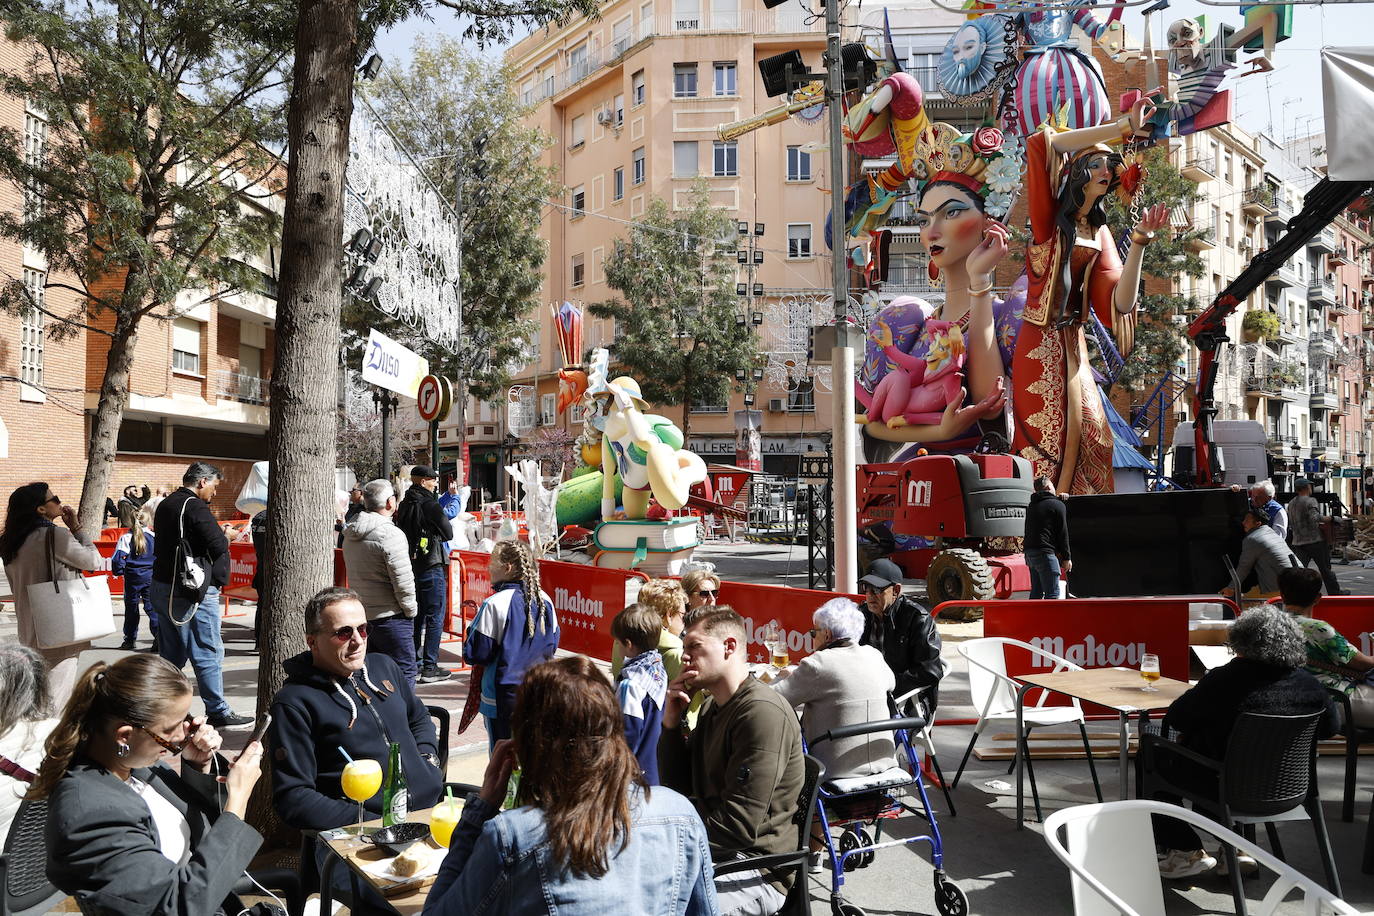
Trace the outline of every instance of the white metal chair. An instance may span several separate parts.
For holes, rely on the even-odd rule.
[[[918,739],[926,755],[930,761],[952,817],[957,815],[950,791],[950,786],[941,769],[933,740],[934,715],[927,717],[922,713],[921,717],[927,721],[925,725],[918,733],[911,733],[910,737]],[[908,702],[919,715],[922,711],[920,700],[931,688],[919,687],[893,699],[893,716],[905,715]]]
[[[1022,685],[1006,673],[1005,647],[1012,646],[1030,653],[1033,659],[1057,672],[1071,670],[1083,670],[1081,666],[1029,643],[1006,637],[984,637],[958,644],[957,650],[967,661],[971,698],[979,717],[952,784],[956,788],[978,738],[990,722],[1016,722],[1017,695]],[[1102,796],[1080,703],[1074,698],[1068,706],[1045,706],[1049,690],[1043,690],[1034,705],[1027,705],[1023,711],[1024,732],[1017,736],[1019,754],[1023,755],[1030,782],[1037,818],[1042,817],[1028,739],[1031,730],[1036,727],[1078,724],[1097,799],[1101,802]]]
[[[1354,916],[1358,910],[1251,841],[1192,810],[1160,801],[1140,799],[1077,806],[1053,812],[1044,822],[1045,839],[1054,854],[1070,868],[1075,916],[1165,916],[1163,886],[1158,871],[1151,822],[1152,813],[1172,817],[1189,823],[1223,843],[1253,857],[1260,866],[1275,874],[1275,881],[1259,905],[1258,916],[1277,913],[1283,901],[1295,890],[1301,893],[1303,916],[1331,913]]]

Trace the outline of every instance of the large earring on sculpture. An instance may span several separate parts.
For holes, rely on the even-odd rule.
[[[116,756],[120,758],[124,758],[128,756],[130,752],[130,746],[124,742],[118,742],[116,749]]]
[[[940,271],[938,265],[932,260],[928,260],[928,276],[932,285],[939,285],[940,281]]]

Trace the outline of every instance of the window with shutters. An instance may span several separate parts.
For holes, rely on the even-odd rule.
[[[674,178],[695,178],[698,174],[698,145],[696,141],[674,141],[673,146]]]
[[[25,289],[32,304],[24,309],[21,319],[20,379],[23,383],[38,388],[42,388],[45,329],[45,315],[40,309],[44,307],[45,295],[46,272],[25,268],[23,275]]]
[[[812,226],[808,223],[789,223],[787,227],[788,239],[788,258],[795,259],[810,258],[812,254]]]
[[[623,167],[616,167],[613,172],[613,201],[619,201],[624,198],[625,182],[625,176]]]
[[[639,185],[645,182],[647,173],[646,168],[645,147],[639,147],[634,150],[632,156],[632,184]]]
[[[201,323],[191,319],[179,318],[174,320],[172,328],[172,367],[174,371],[196,374],[201,374]]]
[[[24,135],[24,149],[25,165],[35,166],[41,163],[45,155],[47,120],[38,112],[26,105]],[[42,196],[35,182],[26,182],[23,197],[23,220],[28,221],[38,218],[42,211]]]
[[[697,97],[697,73],[698,69],[696,63],[679,63],[674,65],[674,96],[678,98]]]

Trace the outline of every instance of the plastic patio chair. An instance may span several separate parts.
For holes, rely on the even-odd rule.
[[[1360,747],[1362,743],[1374,740],[1374,729],[1362,728],[1353,724],[1353,709],[1349,697],[1343,690],[1327,687],[1327,692],[1342,710],[1342,727],[1339,733],[1344,742],[1345,765],[1341,817],[1344,822],[1354,821],[1354,815],[1357,773]]]
[[[714,874],[718,876],[756,869],[793,870],[794,876],[791,887],[783,905],[777,912],[777,916],[810,916],[812,908],[808,872],[809,845],[817,809],[817,795],[825,768],[818,759],[810,755],[804,755],[805,775],[793,820],[798,826],[798,849],[794,851],[724,861],[714,864]]]
[[[957,651],[967,660],[971,698],[979,717],[952,784],[955,789],[979,737],[990,722],[1016,722],[1016,698],[1021,684],[1006,673],[1005,650],[1009,645],[1023,650],[1042,663],[1052,663],[1054,672],[1084,669],[1070,661],[1026,642],[1006,637],[984,637],[958,644]],[[1023,755],[1037,818],[1042,817],[1028,739],[1031,730],[1036,727],[1078,724],[1097,799],[1103,799],[1080,703],[1074,698],[1068,706],[1044,706],[1050,690],[1042,690],[1034,705],[1026,705],[1023,711],[1024,733],[1017,736],[1019,754]],[[1008,773],[1016,766],[1014,757]]]
[[[1151,798],[1161,791],[1181,797],[1206,810],[1218,812],[1220,822],[1228,827],[1238,825],[1253,835],[1254,824],[1263,823],[1276,858],[1284,857],[1275,822],[1310,819],[1330,889],[1339,897],[1341,889],[1322,810],[1315,773],[1316,730],[1323,711],[1297,716],[1281,716],[1244,712],[1237,719],[1228,740],[1225,759],[1215,760],[1156,735],[1142,734],[1140,745],[1141,796]],[[1170,780],[1159,766],[1160,759],[1171,757],[1217,775],[1216,794],[1204,794]],[[1237,913],[1245,914],[1244,891],[1234,849],[1224,846]]]
[[[1138,799],[1078,806],[1056,811],[1044,823],[1045,840],[1055,855],[1069,867],[1075,916],[1165,916],[1163,884],[1158,872],[1151,823],[1151,814],[1165,815],[1187,822],[1227,846],[1251,855],[1260,867],[1274,873],[1276,879],[1258,906],[1258,916],[1277,914],[1283,901],[1295,891],[1302,893],[1302,913],[1309,916],[1328,911],[1342,916],[1353,916],[1361,911],[1284,863],[1253,842],[1197,812],[1161,801]]]
[[[31,914],[45,913],[66,896],[48,881],[46,874],[47,851],[44,831],[47,817],[47,801],[23,800],[17,810],[4,845],[4,851],[0,859],[0,916],[27,916]]]

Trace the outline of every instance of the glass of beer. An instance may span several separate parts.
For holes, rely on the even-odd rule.
[[[1145,685],[1142,690],[1148,692],[1154,692],[1158,689],[1152,684],[1160,678],[1159,658],[1156,654],[1147,653],[1142,655],[1140,667],[1140,675],[1145,681]]]
[[[357,836],[363,835],[364,802],[374,796],[380,790],[383,778],[382,769],[378,761],[370,759],[359,759],[348,762],[341,775],[341,785],[344,793],[358,804],[358,817]]]
[[[779,670],[786,667],[790,661],[787,648],[786,637],[777,621],[771,621],[765,626],[762,636],[762,640],[769,652],[769,661],[771,666]]]

